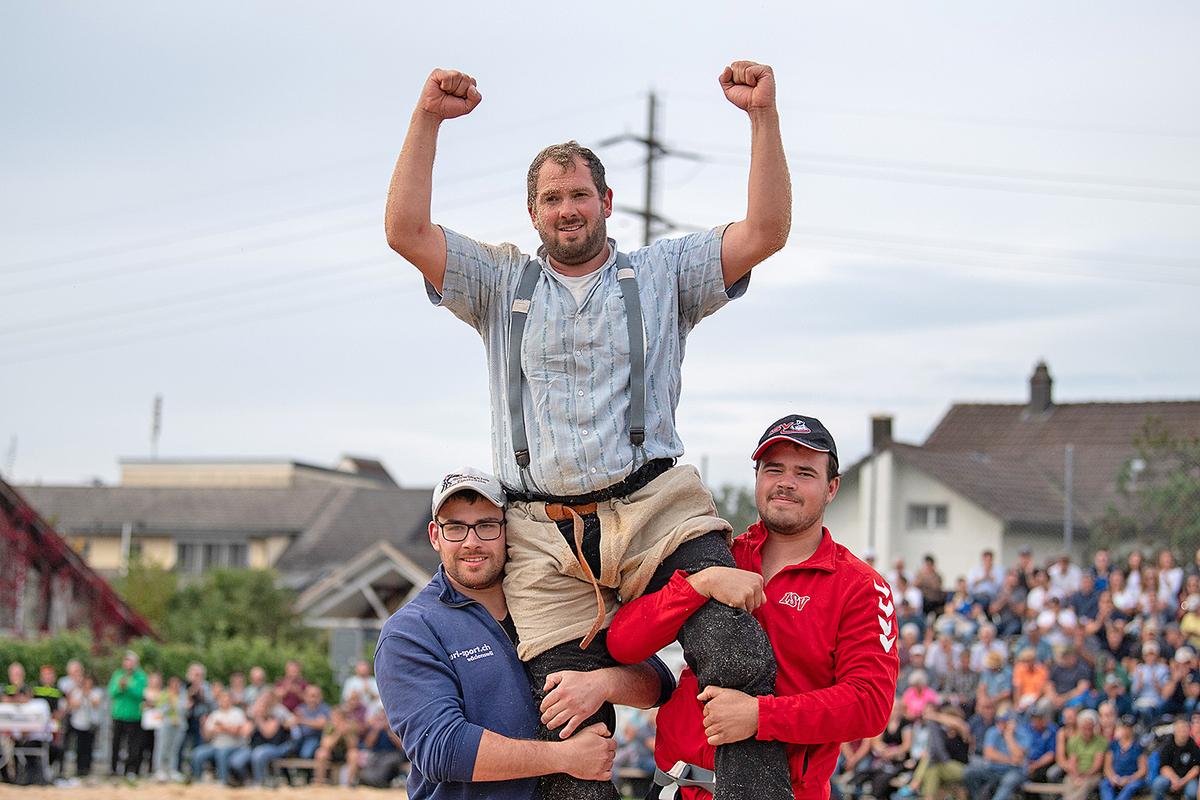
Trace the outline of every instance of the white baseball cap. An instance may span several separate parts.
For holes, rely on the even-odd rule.
[[[489,473],[473,467],[464,467],[447,474],[435,487],[432,498],[432,514],[436,519],[437,513],[447,500],[457,493],[468,490],[475,491],[496,506],[503,509],[506,502],[504,490],[499,480]]]

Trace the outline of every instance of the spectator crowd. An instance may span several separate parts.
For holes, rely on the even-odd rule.
[[[1007,569],[987,550],[967,575],[946,585],[931,555],[911,574],[902,560],[881,571],[890,585],[896,609],[900,671],[892,717],[879,737],[844,744],[831,789],[834,798],[849,797],[1003,800],[1024,795],[1109,800],[1139,797],[1197,799],[1200,779],[1200,551],[1185,568],[1165,549],[1150,560],[1136,550],[1119,566],[1101,549],[1085,568],[1065,556],[1040,565],[1026,548]],[[59,730],[50,749],[51,767],[67,778],[65,753],[73,753],[71,775],[85,780],[93,770],[93,753],[104,753],[109,774],[129,780],[212,781],[233,785],[263,785],[281,780],[280,765],[318,781],[389,787],[405,771],[406,759],[387,723],[369,663],[359,661],[333,706],[292,661],[274,683],[260,666],[209,682],[203,665],[194,662],[183,677],[144,671],[131,651],[106,683],[99,683],[74,660],[60,679],[51,667],[41,666],[36,684],[27,684],[23,665],[9,664],[4,702],[46,702]],[[653,772],[654,712],[637,712],[618,725],[617,772]],[[0,780],[19,779],[10,769]]]
[[[330,705],[320,686],[305,680],[300,663],[291,660],[274,683],[261,666],[229,675],[227,681],[208,680],[204,665],[193,662],[182,676],[144,670],[136,653],[129,651],[106,683],[100,683],[73,659],[60,679],[52,666],[40,666],[37,683],[27,684],[24,664],[10,663],[2,701],[36,709],[44,702],[52,732],[46,764],[30,754],[36,748],[24,747],[24,759],[5,758],[0,782],[38,783],[56,775],[61,782],[91,781],[96,753],[106,754],[108,776],[127,781],[191,782],[212,780],[234,786],[270,785],[284,778],[387,787],[403,774],[406,762],[398,741],[390,731],[369,662],[360,661],[343,684],[339,698]],[[37,744],[35,735],[24,741],[17,735],[13,745]],[[281,776],[281,764],[296,772]]]
[[[876,738],[845,743],[833,782],[832,795],[883,798],[967,796],[975,800],[1058,794],[1071,800],[1144,797],[1196,799],[1200,776],[1200,551],[1186,568],[1166,549],[1152,560],[1135,550],[1122,565],[1113,564],[1109,550],[1097,550],[1091,564],[1082,568],[1065,555],[1040,565],[1025,547],[1014,564],[1004,569],[989,550],[967,574],[947,586],[931,555],[911,574],[901,559],[882,572],[892,589],[899,629],[900,672],[894,709],[886,729]]]

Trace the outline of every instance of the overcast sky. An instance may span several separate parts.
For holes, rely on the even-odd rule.
[[[1049,361],[1058,401],[1199,398],[1200,220],[1200,6],[1190,2],[822,3],[615,3],[568,6],[522,3],[287,2],[0,3],[0,464],[19,482],[116,481],[118,458],[148,455],[153,397],[164,395],[161,457],[282,456],[331,465],[344,452],[381,457],[402,484],[425,485],[456,465],[490,463],[483,350],[474,331],[426,301],[417,272],[387,248],[380,225],[387,183],[418,90],[431,67],[460,67],[476,76],[485,101],[471,116],[444,125],[435,177],[434,219],[476,238],[536,246],[524,207],[524,170],[542,145],[572,137],[590,146],[617,134],[644,131],[648,90],[659,92],[661,137],[704,160],[666,160],[657,199],[661,213],[684,224],[707,228],[744,214],[749,122],[721,95],[716,76],[731,59],[747,58],[773,64],[795,195],[793,235],[784,251],[756,269],[748,295],[702,323],[689,341],[679,422],[691,462],[708,456],[711,483],[749,482],[748,454],[767,422],[794,411],[820,416],[834,432],[846,464],[865,453],[870,413],[894,413],[898,439],[920,443],[952,401],[1022,402],[1036,361]],[[643,201],[637,147],[602,148],[618,204]],[[639,244],[640,223],[617,213],[609,231],[625,249]]]

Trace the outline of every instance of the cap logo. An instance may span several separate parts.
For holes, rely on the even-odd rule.
[[[451,473],[447,475],[443,480],[441,487],[442,493],[453,486],[465,482],[472,482],[484,484],[488,483],[487,479],[481,476]]]
[[[768,435],[773,435],[783,433],[794,433],[803,434],[812,432],[810,428],[801,420],[794,420],[777,426],[770,431]]]

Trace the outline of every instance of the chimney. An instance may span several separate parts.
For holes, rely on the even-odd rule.
[[[1033,374],[1030,379],[1030,399],[1028,409],[1029,414],[1041,414],[1049,411],[1053,404],[1052,397],[1052,380],[1045,362],[1041,360],[1037,365]]]
[[[872,451],[877,452],[885,448],[893,442],[892,435],[893,417],[889,415],[875,415],[871,417],[871,437]]]

